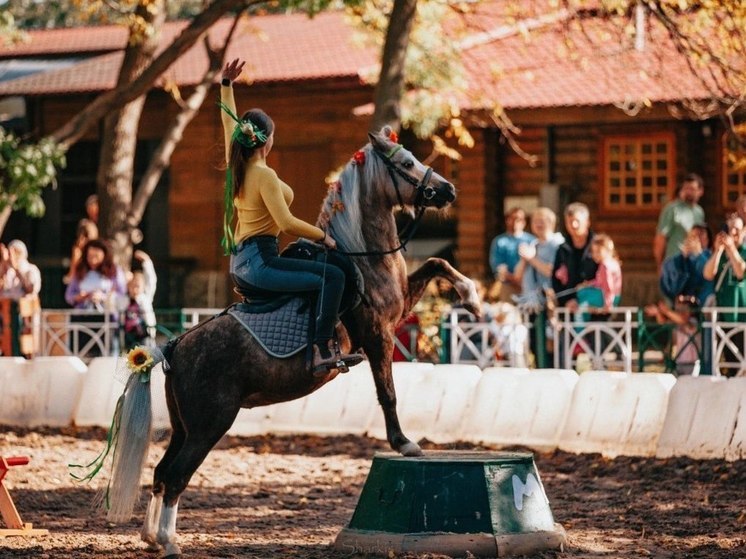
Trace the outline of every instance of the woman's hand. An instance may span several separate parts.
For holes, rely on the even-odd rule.
[[[336,241],[327,233],[326,232],[324,238],[320,241],[325,247],[333,250],[336,249]]]
[[[237,58],[232,61],[226,64],[223,70],[222,75],[222,79],[227,79],[232,82],[236,80],[240,75],[245,64],[245,61],[241,61],[241,60]]]

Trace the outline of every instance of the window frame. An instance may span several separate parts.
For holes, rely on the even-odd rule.
[[[731,152],[728,148],[726,141],[728,134],[728,130],[723,130],[719,137],[718,145],[719,151],[719,162],[718,169],[720,177],[719,183],[720,187],[720,202],[725,209],[734,207],[738,198],[743,195],[746,195],[746,169],[739,172],[740,178],[739,189],[735,200],[730,201],[728,195],[731,190],[728,181],[728,156]],[[746,124],[742,124],[737,127],[746,133]],[[746,148],[742,156],[746,157]]]
[[[657,215],[665,205],[673,199],[676,188],[677,137],[673,131],[660,130],[652,133],[635,133],[602,135],[599,139],[599,210],[605,215],[629,215],[632,211],[637,215]],[[668,144],[667,165],[666,173],[668,180],[664,201],[646,204],[641,202],[634,206],[609,204],[609,175],[608,164],[610,160],[608,151],[611,143],[633,143],[638,144],[643,141],[647,141],[653,144],[657,143],[661,140],[665,140]],[[641,164],[642,158],[636,160]],[[635,188],[640,189],[639,183]]]

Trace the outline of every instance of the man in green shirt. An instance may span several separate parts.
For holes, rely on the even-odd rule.
[[[739,309],[746,309],[746,247],[744,243],[746,232],[742,218],[737,214],[733,214],[728,217],[726,224],[727,231],[722,231],[715,237],[712,254],[705,264],[703,271],[704,278],[708,280],[715,280],[716,303],[718,307],[727,307]],[[724,368],[723,374],[730,375],[739,371],[746,358],[744,354],[744,340],[742,332],[729,333],[729,339],[733,346],[726,344],[723,349],[723,356],[727,364]],[[719,317],[726,322],[736,322],[743,323],[746,319],[746,312],[723,312]]]
[[[663,209],[660,215],[653,244],[653,251],[657,266],[659,276],[664,259],[679,253],[680,247],[685,239],[687,234],[694,224],[705,222],[704,210],[697,204],[704,192],[703,180],[698,174],[690,173],[684,179],[677,193],[677,199],[668,203]]]

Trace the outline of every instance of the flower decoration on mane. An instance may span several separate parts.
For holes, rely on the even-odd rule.
[[[357,150],[353,155],[352,160],[353,163],[358,165],[362,165],[365,163],[366,157],[365,152],[361,150]]]
[[[127,366],[132,373],[137,374],[149,373],[155,364],[153,356],[147,348],[141,346],[137,346],[127,353]]]
[[[328,190],[329,193],[338,194],[342,193],[341,192],[342,186],[340,181],[335,181],[329,185]]]
[[[331,208],[331,213],[334,214],[338,212],[344,212],[345,208],[345,207],[344,203],[340,200],[336,200],[332,203]]]
[[[393,142],[395,143],[399,143],[399,139],[398,134],[394,131],[392,130],[389,135],[389,139]]]

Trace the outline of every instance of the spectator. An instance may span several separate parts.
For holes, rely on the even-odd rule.
[[[746,247],[744,243],[746,232],[742,218],[735,214],[731,214],[726,221],[726,229],[717,234],[714,241],[712,254],[705,264],[703,272],[704,279],[715,281],[714,289],[717,306],[735,308],[740,309],[746,307]],[[724,349],[724,353],[727,363],[744,362],[744,339],[742,334],[737,333],[730,337],[733,346],[739,349],[740,355],[727,345]],[[744,322],[746,318],[746,313],[730,312],[724,312],[721,316],[725,322]]]
[[[555,233],[556,221],[556,215],[551,209],[542,207],[533,211],[531,218],[531,229],[536,238],[534,242],[519,244],[518,251],[521,260],[516,267],[515,274],[521,284],[521,293],[515,299],[520,307],[530,311],[543,310],[545,301],[545,289],[551,286],[551,279],[553,267],[558,248],[564,240],[561,234]]]
[[[124,321],[123,325],[126,349],[130,349],[136,345],[153,345],[155,341],[155,327],[156,323],[153,305],[157,281],[155,270],[151,259],[146,253],[140,250],[135,250],[133,257],[138,265],[133,267],[132,275],[127,284],[128,295],[122,298],[121,310],[123,310]]]
[[[91,221],[96,225],[98,225],[99,213],[99,202],[97,194],[93,194],[88,196],[85,202],[85,208],[87,219]]]
[[[659,276],[664,259],[673,256],[677,253],[687,234],[694,224],[705,222],[704,210],[697,204],[704,192],[704,184],[702,179],[698,174],[690,173],[684,179],[677,192],[677,199],[668,203],[663,209],[660,214],[655,237],[653,243],[653,252],[656,262]]]
[[[76,238],[72,247],[69,270],[63,281],[66,285],[70,283],[82,254],[83,248],[89,240],[98,239],[98,228],[95,222],[88,218],[84,218],[79,221],[77,229]]]
[[[704,279],[715,281],[715,292],[717,305],[724,307],[736,307],[740,308],[746,306],[746,283],[744,279],[746,272],[746,248],[743,243],[746,232],[742,218],[735,214],[731,214],[726,221],[726,230],[719,232],[715,238],[712,254],[705,264],[703,271]],[[735,319],[733,315],[729,313],[730,319]]]
[[[25,296],[38,296],[41,289],[41,274],[39,268],[28,261],[28,251],[26,246],[21,240],[12,240],[6,249],[3,244],[0,250],[0,297],[18,300]]]
[[[537,368],[547,366],[551,357],[550,344],[541,341],[553,339],[553,329],[548,327],[545,310],[546,302],[545,292],[551,285],[552,272],[557,250],[564,240],[561,234],[555,232],[557,218],[555,213],[547,207],[535,209],[531,216],[531,229],[537,240],[529,244],[520,244],[519,249],[520,260],[515,273],[521,282],[521,293],[516,298],[517,306],[528,313],[528,317],[533,326],[530,332],[530,344]]]
[[[713,292],[713,282],[704,278],[703,272],[705,264],[711,255],[711,233],[709,227],[703,223],[693,225],[681,247],[680,252],[664,261],[660,278],[660,290],[670,301],[675,301],[678,296],[694,297],[698,306],[705,306]]]
[[[94,239],[87,242],[83,248],[82,255],[65,293],[65,299],[73,308],[103,311],[114,307],[113,297],[126,294],[126,285],[124,273],[113,261],[113,256],[108,244],[100,239]]]
[[[741,219],[746,225],[746,194],[742,194],[736,201],[735,208],[736,212]]]
[[[576,202],[568,205],[564,214],[566,231],[569,238],[558,249],[554,264],[552,276],[552,289],[554,290],[558,305],[567,307],[573,311],[577,310],[578,304],[576,290],[580,283],[591,280],[595,277],[598,265],[591,256],[590,249],[593,233],[590,228],[590,217],[588,207],[584,204]]]
[[[591,257],[598,266],[594,279],[583,283],[583,288],[578,291],[578,301],[592,307],[601,308],[607,312],[618,303],[622,288],[622,278],[621,263],[616,253],[613,241],[607,234],[599,234],[594,236],[591,242]]]
[[[515,275],[515,269],[520,261],[520,257],[518,253],[518,247],[522,244],[529,244],[535,240],[534,236],[525,232],[526,216],[524,210],[517,208],[512,208],[505,215],[506,232],[495,237],[490,245],[489,260],[490,266],[495,278],[500,282],[499,300],[513,303],[513,296],[520,292],[521,283],[519,278]]]
[[[42,281],[39,268],[28,261],[28,251],[26,246],[21,240],[12,240],[7,247],[0,243],[0,298],[10,299],[15,302],[14,310],[17,314],[18,349],[22,355],[28,359],[39,351],[41,324],[39,295]]]
[[[674,298],[674,309],[669,308],[663,300],[654,305],[647,305],[644,310],[646,315],[654,318],[658,324],[674,324],[671,353],[675,362],[676,375],[698,375],[700,371],[700,356],[702,352],[702,334],[699,328],[697,315],[699,305],[695,296],[679,295]]]

